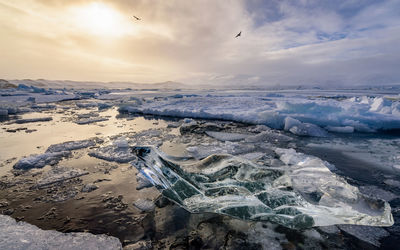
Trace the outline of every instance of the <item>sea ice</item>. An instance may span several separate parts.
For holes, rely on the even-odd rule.
[[[109,161],[114,161],[120,163],[124,163],[129,162],[135,159],[136,159],[135,153],[134,155],[129,145],[125,138],[119,138],[113,142],[113,145],[105,146],[97,149],[89,153],[90,156]]]
[[[132,204],[136,207],[142,211],[146,212],[150,212],[150,211],[154,210],[155,206],[154,202],[148,199],[138,199]]]
[[[352,224],[378,226],[389,226],[393,224],[393,218],[390,211],[390,205],[385,201],[364,196],[356,187],[350,185],[342,178],[330,172],[324,161],[318,158],[298,153],[291,149],[279,149],[275,150],[285,164],[279,168],[257,165],[245,159],[229,155],[212,155],[198,162],[173,159],[151,147],[135,147],[134,150],[139,160],[131,163],[142,172],[163,195],[193,213],[208,212],[223,214],[244,220],[271,221],[292,228],[307,228],[315,226],[324,226],[336,224]]]
[[[31,155],[27,157],[25,157],[19,160],[13,167],[15,169],[27,170],[33,168],[41,168],[47,165],[54,165],[58,163],[63,157],[67,157],[71,155],[71,151],[62,151],[60,152],[50,152],[37,155]]]
[[[151,182],[140,172],[138,172],[136,176],[137,185],[136,188],[138,190],[142,190],[140,189],[151,187],[153,186]]]
[[[286,117],[285,119],[285,123],[284,130],[289,131],[295,135],[304,136],[327,137],[327,132],[318,126],[315,125],[310,123],[303,123],[296,119],[290,117]]]
[[[218,132],[212,131],[205,131],[205,133],[209,136],[214,138],[220,141],[239,141],[244,139],[248,137],[250,135],[235,133]]]
[[[344,127],[349,126],[353,127],[355,131],[368,132],[373,132],[379,130],[400,129],[400,102],[397,100],[390,100],[384,97],[371,98],[367,97],[357,98],[351,98],[343,100],[327,99],[315,99],[311,100],[304,96],[299,95],[287,97],[281,95],[273,96],[266,98],[262,94],[256,95],[237,94],[228,96],[214,96],[210,95],[202,96],[190,96],[183,98],[155,99],[131,106],[127,105],[120,109],[120,112],[138,113],[189,118],[197,118],[221,120],[229,120],[253,124],[260,124],[267,125],[273,128],[283,129],[285,125],[285,118],[290,117],[306,124],[306,131],[311,130],[325,131],[316,127],[308,128],[311,124],[321,127]],[[297,133],[302,133],[303,130],[298,127],[293,130]],[[349,132],[348,128],[339,130],[342,132]]]
[[[354,127],[348,126],[339,127],[331,126],[326,126],[325,129],[330,132],[343,133],[353,133],[354,131]]]
[[[76,121],[74,122],[80,125],[83,125],[97,122],[106,121],[109,119],[105,117],[98,117],[94,118],[93,117],[89,118],[83,118]]]
[[[282,142],[288,142],[294,139],[290,137],[276,132],[272,130],[267,130],[258,134],[250,136],[245,139],[245,141],[249,143],[262,142],[269,142],[273,143]]]
[[[67,167],[58,166],[54,166],[54,167],[43,175],[37,182],[37,187],[42,187],[50,185],[59,182],[89,174],[87,173],[89,172],[78,169],[75,169]]]
[[[17,124],[30,123],[36,122],[51,121],[52,119],[52,117],[42,117],[40,118],[35,118],[23,119],[19,119],[15,121]]]
[[[98,249],[122,249],[122,245],[118,239],[114,237],[105,235],[96,235],[88,233],[63,233],[52,230],[42,230],[35,226],[24,222],[16,222],[13,218],[4,215],[0,215],[0,249],[48,249],[70,250],[73,249],[79,250],[84,249],[89,249],[93,250]]]
[[[79,149],[90,147],[95,145],[95,141],[91,139],[87,139],[89,140],[71,141],[70,141],[58,144],[54,144],[48,147],[48,148],[45,153],[54,152],[69,151]]]

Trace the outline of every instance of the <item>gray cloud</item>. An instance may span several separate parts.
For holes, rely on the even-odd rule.
[[[243,0],[217,1],[210,0],[196,1],[173,0],[167,1],[146,0],[132,1],[125,0],[99,1],[113,7],[127,20],[133,15],[141,16],[142,21],[129,24],[138,28],[138,33],[128,33],[108,43],[89,35],[78,32],[70,25],[69,20],[63,20],[50,12],[57,11],[62,12],[70,6],[84,5],[94,1],[73,0],[68,2],[57,0],[30,0],[31,7],[40,13],[21,14],[24,6],[9,4],[1,0],[0,10],[7,14],[2,19],[9,17],[0,28],[5,37],[1,42],[3,47],[12,48],[16,53],[7,52],[8,64],[3,63],[0,73],[9,78],[35,77],[46,78],[69,78],[77,80],[96,80],[111,81],[116,80],[149,82],[154,81],[174,80],[197,84],[226,84],[230,83],[262,85],[291,84],[375,84],[400,83],[400,76],[398,72],[400,55],[397,43],[400,37],[400,4],[396,1],[316,1],[312,0],[292,1],[288,0],[280,1]],[[36,19],[27,29],[21,20],[28,20],[27,15]],[[235,40],[234,35],[241,30],[243,36]],[[35,65],[30,70],[28,62]],[[11,18],[13,15],[24,18]]]

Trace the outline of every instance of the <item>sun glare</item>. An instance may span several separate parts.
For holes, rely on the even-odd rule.
[[[77,26],[84,29],[85,31],[95,35],[110,36],[116,36],[121,35],[127,32],[123,17],[113,8],[101,3],[92,3],[75,9],[76,18]]]

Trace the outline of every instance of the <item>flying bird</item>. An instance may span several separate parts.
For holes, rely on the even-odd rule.
[[[240,36],[241,36],[241,31],[234,37],[236,38]]]
[[[141,20],[139,17],[133,16],[136,20]]]

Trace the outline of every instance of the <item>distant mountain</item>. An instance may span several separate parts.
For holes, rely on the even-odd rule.
[[[17,86],[11,83],[6,80],[2,79],[0,79],[0,89],[3,89],[16,88]]]
[[[29,79],[25,79],[21,80],[8,80],[8,82],[15,85],[24,84],[29,86],[33,86],[45,88],[68,88],[95,89],[99,88],[114,89],[124,89],[128,88],[135,89],[191,89],[191,85],[186,85],[182,83],[170,81],[158,83],[148,83],[150,84],[143,83],[121,82],[106,82],[84,81],[58,80],[53,80],[39,79],[35,80]]]

